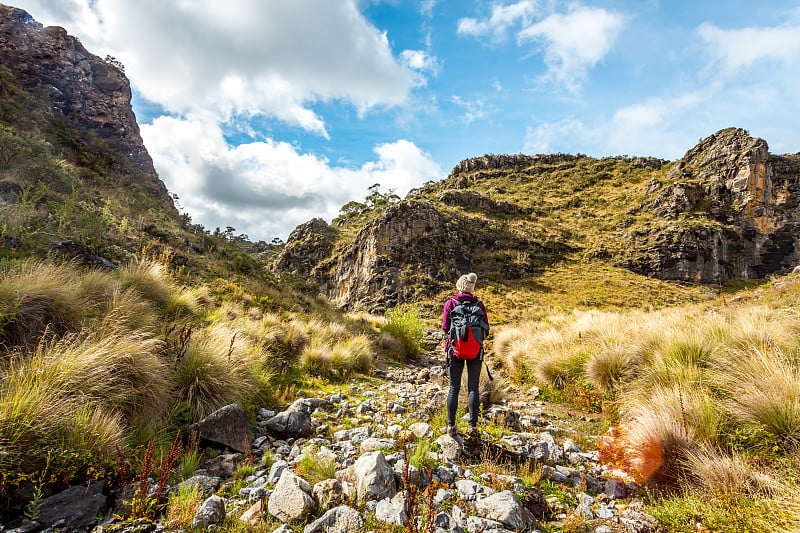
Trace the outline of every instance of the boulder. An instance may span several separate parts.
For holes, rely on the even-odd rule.
[[[518,426],[520,421],[520,413],[506,406],[495,405],[488,409],[485,415],[488,420],[498,426],[511,427]]]
[[[268,420],[265,425],[266,429],[271,433],[277,436],[284,437],[309,437],[314,433],[310,415],[302,408],[293,411],[291,407],[285,411],[279,413]]]
[[[286,461],[281,460],[274,462],[271,467],[268,475],[266,480],[267,484],[273,484],[277,483],[280,479],[282,474],[288,468],[288,464]]]
[[[343,488],[341,482],[335,479],[326,479],[315,484],[312,490],[312,495],[320,510],[324,511],[342,504],[343,500]]]
[[[467,479],[463,479],[455,482],[454,486],[461,495],[461,498],[465,501],[473,501],[480,498],[492,495],[496,492],[491,488]]]
[[[242,522],[248,524],[252,526],[257,526],[261,523],[263,515],[262,507],[262,503],[263,502],[259,501],[254,504],[242,514],[238,519]]]
[[[236,404],[230,404],[216,411],[201,421],[188,427],[190,432],[197,432],[202,439],[226,446],[236,451],[244,453],[250,451],[254,438],[248,419],[241,407]]]
[[[434,432],[431,426],[424,422],[417,422],[409,426],[409,430],[411,430],[417,438],[428,438],[433,436]]]
[[[396,494],[393,498],[386,498],[378,502],[375,511],[375,518],[382,522],[397,525],[404,525],[407,519],[406,506],[406,495],[404,491]]]
[[[366,453],[381,450],[394,448],[396,444],[396,440],[389,438],[380,438],[370,437],[363,441],[361,445],[360,449],[362,453]]]
[[[333,437],[336,442],[347,440],[351,441],[354,443],[361,443],[369,437],[371,433],[369,427],[365,426],[339,431],[334,433]]]
[[[397,491],[393,470],[387,462],[382,452],[378,451],[364,454],[353,464],[353,470],[358,498],[361,502],[369,500],[380,500],[387,497],[393,497]]]
[[[222,523],[226,515],[225,501],[220,497],[215,495],[208,498],[203,502],[196,513],[192,523],[192,528],[208,528],[209,525]]]
[[[461,456],[461,445],[457,439],[447,434],[443,434],[435,442],[440,446],[442,457],[446,460],[448,459],[455,462],[459,460]]]
[[[489,496],[483,499],[477,500],[475,504],[475,509],[478,516],[499,522],[510,529],[517,530],[526,530],[536,527],[536,520],[531,512],[524,507],[514,493],[510,491],[504,491]]]
[[[500,441],[500,445],[517,454],[552,465],[556,464],[565,458],[562,448],[555,441],[551,434],[547,432],[543,432],[539,434],[521,433],[503,437]]]
[[[106,496],[102,493],[104,482],[94,483],[95,484],[74,486],[40,501],[41,506],[36,521],[42,527],[48,527],[58,522],[64,523],[63,527],[69,530],[75,530],[88,527],[94,520],[106,502]]]
[[[268,513],[283,522],[295,522],[308,517],[314,510],[316,506],[315,502],[311,495],[312,488],[307,482],[287,469],[283,473],[268,501]]]
[[[196,471],[196,475],[205,475],[210,477],[227,478],[233,476],[238,469],[239,462],[242,460],[242,455],[238,453],[233,454],[221,454],[209,460],[205,463]]]
[[[356,510],[350,507],[342,505],[329,510],[319,518],[304,528],[303,533],[359,533],[363,530],[365,523],[360,513]]]

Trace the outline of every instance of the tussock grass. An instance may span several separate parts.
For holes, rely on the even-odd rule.
[[[258,386],[253,370],[257,357],[258,351],[244,336],[240,337],[233,331],[222,326],[212,326],[192,336],[176,362],[174,372],[174,378],[179,398],[187,403],[189,411],[194,419],[203,418],[215,410],[227,404],[256,393]]]
[[[800,436],[800,364],[797,339],[800,332],[800,318],[794,311],[752,306],[709,311],[700,307],[618,313],[590,311],[561,315],[498,333],[495,349],[518,380],[535,379],[561,389],[583,381],[611,397],[620,408],[620,425],[605,442],[604,457],[608,462],[620,464],[641,479],[693,484],[707,489],[744,478],[738,487],[751,486],[761,473],[756,469],[747,474],[744,460],[729,451],[739,448],[756,455],[766,453],[765,464],[777,456],[793,453]],[[775,437],[777,445],[762,445],[757,434]],[[713,455],[709,450],[727,450],[728,455]],[[708,460],[705,470],[699,466],[705,456]]]
[[[86,304],[76,286],[80,286],[80,276],[76,269],[70,266],[60,266],[29,260],[14,264],[6,271],[2,273],[3,281],[0,285],[0,341],[8,347],[19,346],[34,346],[48,329],[54,334],[60,334],[78,326],[85,316]]]
[[[69,480],[80,471],[88,469],[102,471],[110,465],[117,447],[123,445],[124,429],[120,416],[85,401],[79,396],[67,394],[52,386],[55,373],[31,371],[32,365],[11,364],[0,383],[0,470],[4,483],[15,483],[47,472],[56,479]]]
[[[425,325],[420,313],[419,308],[412,306],[401,306],[386,312],[386,323],[381,327],[381,331],[389,334],[399,341],[403,348],[402,360],[414,357],[421,351],[420,344],[422,339]]]
[[[369,338],[362,336],[356,336],[348,339],[344,339],[331,343],[330,340],[314,338],[310,344],[305,348],[300,358],[301,368],[313,374],[322,376],[333,375],[341,378],[351,375],[354,371],[367,372],[371,368],[374,360],[374,353],[372,343]]]

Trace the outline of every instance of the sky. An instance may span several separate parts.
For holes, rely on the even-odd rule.
[[[112,55],[123,63],[133,89],[133,106],[144,142],[164,183],[178,198],[179,208],[210,229],[231,227],[253,240],[286,239],[293,227],[316,216],[331,221],[347,201],[362,200],[375,182],[401,196],[430,180],[442,180],[461,159],[495,153],[581,153],[593,156],[645,155],[677,160],[700,139],[729,126],[741,127],[767,141],[773,154],[800,151],[800,7],[796,1],[684,0],[18,0],[12,2],[45,25],[60,25],[98,56]]]

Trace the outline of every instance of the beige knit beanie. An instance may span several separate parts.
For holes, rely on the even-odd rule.
[[[470,273],[465,275],[460,276],[456,283],[457,290],[463,293],[471,293],[474,291],[477,280],[477,275],[474,273]]]

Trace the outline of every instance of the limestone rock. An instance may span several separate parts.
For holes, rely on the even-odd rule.
[[[345,506],[338,506],[328,511],[312,523],[305,527],[302,533],[359,533],[363,530],[365,522],[360,513],[351,507]]]
[[[461,445],[458,440],[450,435],[444,434],[437,438],[436,443],[441,447],[441,454],[444,459],[448,459],[452,461],[458,461],[461,455]]]
[[[268,501],[268,513],[278,519],[285,522],[295,522],[307,517],[316,507],[314,500],[310,495],[312,488],[307,482],[287,469],[283,473]]]
[[[393,497],[397,491],[394,472],[387,462],[382,452],[378,451],[364,454],[353,464],[353,472],[359,501],[378,500],[388,497]]]
[[[504,437],[500,441],[500,445],[505,447],[513,452],[551,465],[560,462],[564,457],[563,451],[549,432],[543,432],[539,434],[526,433],[514,434]]]
[[[220,496],[211,496],[202,503],[195,516],[192,523],[192,528],[207,528],[209,525],[222,523],[226,515],[225,502]]]
[[[530,529],[536,527],[536,521],[533,514],[524,507],[514,493],[510,491],[504,491],[489,496],[483,499],[476,501],[475,508],[478,516],[497,521],[510,528],[516,530]]]
[[[340,481],[335,479],[326,479],[315,484],[312,490],[312,495],[320,510],[324,511],[342,504],[344,494],[342,485]]]
[[[263,513],[262,508],[262,503],[263,502],[259,501],[254,504],[242,514],[239,518],[240,521],[246,523],[250,525],[255,526],[259,525],[262,520]]]
[[[424,422],[419,422],[412,424],[408,427],[414,434],[418,438],[428,438],[433,436],[434,432],[431,426]]]
[[[391,524],[398,525],[404,525],[407,519],[406,506],[406,497],[405,492],[399,492],[392,498],[386,498],[378,502],[375,511],[375,518],[380,521]]]
[[[190,432],[198,432],[203,439],[226,446],[236,451],[244,453],[250,451],[254,438],[248,419],[243,410],[236,404],[230,404],[216,411],[201,421],[188,427]]]

